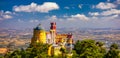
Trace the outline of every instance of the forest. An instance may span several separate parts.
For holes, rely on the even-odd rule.
[[[120,51],[118,47],[118,44],[115,43],[111,44],[112,45],[108,48],[106,48],[104,42],[97,42],[94,40],[90,39],[87,39],[83,40],[78,40],[74,43],[74,47],[72,53],[73,53],[72,57],[68,57],[66,53],[66,49],[62,48],[60,50],[62,54],[58,56],[48,56],[47,52],[48,48],[50,45],[48,44],[37,43],[34,48],[33,46],[32,48],[32,45],[31,45],[26,49],[19,49],[12,52],[8,52],[6,55],[2,56],[0,56],[0,58],[120,58]]]

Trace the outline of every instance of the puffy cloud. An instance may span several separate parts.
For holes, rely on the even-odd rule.
[[[55,21],[62,21],[63,19],[57,17],[56,15],[51,15],[53,16],[48,16],[45,18],[52,22]]]
[[[64,15],[61,17],[60,18],[55,15],[45,17],[47,18],[45,19],[48,19],[50,21],[66,21],[64,20],[70,21],[74,20],[75,21],[79,20],[84,21],[88,21],[90,19],[88,17],[83,14],[77,14],[73,15],[69,15],[71,16],[65,15]]]
[[[74,15],[71,15],[71,18],[67,19],[70,20],[79,20],[77,19],[85,21],[89,20],[89,18],[82,14],[78,14]]]
[[[106,16],[116,14],[120,14],[120,10],[114,9],[109,9],[111,10],[104,11],[100,14]]]
[[[8,15],[9,12],[0,11],[0,20],[4,20],[13,18],[9,13]]]
[[[97,12],[92,12],[94,13],[90,12],[89,11],[89,15],[94,16],[96,16],[101,15]]]
[[[47,13],[52,10],[56,10],[60,8],[59,7],[56,3],[52,2],[46,2],[41,5],[39,5],[35,3],[31,3],[30,5],[26,5],[14,6],[13,9],[14,11],[19,12],[38,12]]]
[[[12,12],[8,11],[6,11],[5,14],[12,14]]]
[[[104,16],[87,16],[83,14],[74,14],[76,15],[71,15],[64,18],[64,14],[63,17],[58,17],[55,15],[48,17],[47,16],[47,20],[43,20],[42,23],[46,25],[45,26],[50,24],[46,23],[47,22],[51,22],[51,20],[49,19],[53,18],[54,19],[55,17],[55,20],[53,21],[57,22],[57,26],[60,28],[66,27],[70,28],[68,27],[72,28],[70,27],[74,28],[78,28],[81,27],[82,28],[83,27],[90,28],[88,27],[93,28],[104,28],[116,26],[114,24],[116,23],[112,21],[117,20],[118,17],[119,19],[119,15]]]
[[[116,5],[112,4],[113,3],[108,3],[100,2],[97,6],[96,4],[96,8],[100,9],[104,9],[102,10],[107,9],[116,8]]]
[[[89,12],[88,14],[92,16],[108,16],[115,15],[119,15],[120,14],[120,10],[116,9],[110,9],[100,12]]]
[[[119,15],[118,15],[114,14],[116,15],[104,16],[100,18],[97,19],[102,19],[104,21],[111,21],[111,23],[114,19],[115,20],[119,18]]]
[[[4,20],[5,19],[9,19],[13,17],[9,15],[8,15],[3,15]]]

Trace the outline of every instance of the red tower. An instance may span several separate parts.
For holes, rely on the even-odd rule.
[[[50,30],[52,42],[55,43],[56,31],[56,22],[51,22],[51,25]]]
[[[55,30],[56,32],[56,22],[51,22],[51,27],[50,28],[51,30]]]

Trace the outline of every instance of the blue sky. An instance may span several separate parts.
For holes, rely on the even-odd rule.
[[[36,26],[37,24],[41,23],[45,28],[49,27],[50,22],[54,21],[58,23],[57,24],[58,28],[65,28],[63,27],[70,28],[120,28],[120,0],[10,0],[0,0],[0,28],[4,28],[19,29],[32,28]]]

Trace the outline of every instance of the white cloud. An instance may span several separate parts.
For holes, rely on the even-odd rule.
[[[114,9],[109,9],[111,10],[104,11],[100,14],[106,16],[116,14],[120,14],[120,10]]]
[[[41,5],[39,5],[35,3],[31,3],[30,5],[26,5],[14,6],[13,10],[17,12],[38,12],[47,13],[52,10],[56,10],[60,8],[59,7],[56,3],[52,2],[45,2]]]
[[[105,10],[103,9],[108,9],[117,8],[115,7],[117,6],[112,3],[108,3],[100,2],[97,6],[96,4],[96,8],[101,9]]]
[[[96,16],[101,15],[97,12],[92,12],[94,13],[90,12],[88,14],[92,16]]]
[[[80,20],[87,21],[89,18],[82,14],[77,14],[75,15],[71,15],[71,18],[67,19],[70,20],[78,20],[79,19]]]
[[[8,15],[3,15],[4,20],[5,19],[9,19],[13,17],[9,15]]]
[[[111,18],[116,18],[120,16],[118,15],[115,15],[111,16]]]
[[[28,22],[33,23],[39,22],[39,20],[31,20]]]
[[[115,18],[119,18],[119,14],[113,14],[109,15],[105,14],[107,15],[100,13],[98,14],[100,15],[95,16],[95,13],[99,13],[97,12],[92,12],[94,13],[90,12],[89,11],[89,15],[91,15],[91,16],[87,18],[94,20],[93,21],[97,19],[98,22],[100,19],[104,21],[105,21],[108,20],[106,21],[117,19]]]
[[[53,16],[47,16],[46,18],[51,21],[55,21],[59,19],[58,18],[56,15],[51,15]]]
[[[88,27],[93,28],[103,28],[112,27],[116,25],[112,25],[116,23],[112,21],[117,20],[115,19],[119,18],[119,15],[104,16],[98,17],[100,16],[90,16],[90,17],[83,14],[74,14],[76,15],[71,15],[66,17],[65,19],[63,14],[63,17],[58,18],[56,15],[54,15],[50,17],[47,17],[47,20],[43,20],[42,23],[45,24],[46,27],[47,23],[45,22],[51,22],[50,18],[51,20],[51,17],[56,18],[57,19],[53,21],[56,22],[57,22],[58,29],[59,28],[67,27],[69,28],[73,27],[71,28],[80,28],[85,27],[90,28]],[[49,26],[49,23],[48,24]]]
[[[82,6],[82,5],[78,5],[78,6],[81,10]]]
[[[70,8],[66,6],[67,7],[63,7],[66,9],[70,9]]]
[[[58,18],[56,17],[58,16],[54,15],[50,18],[56,20]]]
[[[108,16],[115,15],[119,15],[120,14],[120,10],[116,9],[110,9],[100,12],[89,12],[88,14],[92,16]]]
[[[12,14],[12,12],[8,11],[6,11],[5,14]]]
[[[8,15],[9,12],[0,11],[0,20],[4,20],[13,18],[9,13]]]
[[[120,4],[120,0],[117,0],[116,3],[119,4]]]

